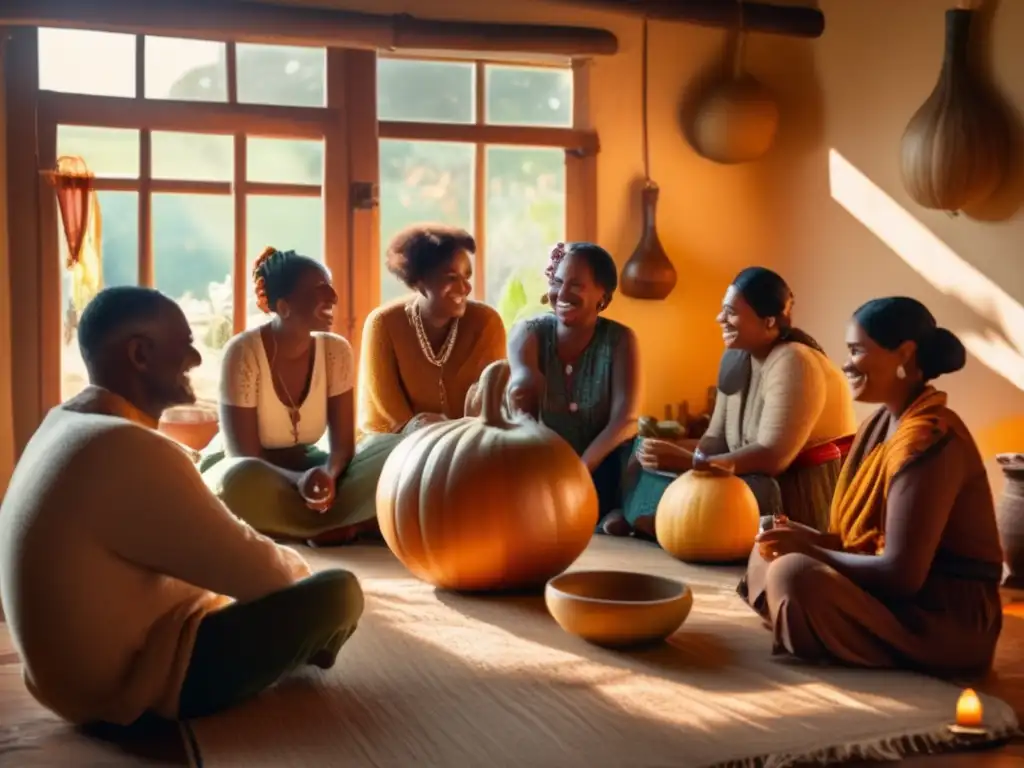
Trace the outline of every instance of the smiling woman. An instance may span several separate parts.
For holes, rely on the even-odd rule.
[[[464,229],[435,224],[411,226],[394,236],[387,250],[387,269],[413,293],[412,297],[398,299],[373,311],[367,319],[363,334],[359,395],[358,425],[361,435],[409,433],[429,423],[463,416],[466,395],[489,363],[505,357],[505,331],[498,313],[488,305],[470,300],[476,240]]]
[[[821,531],[827,526],[829,503],[837,481],[844,450],[857,427],[851,397],[842,372],[823,352],[815,340],[793,325],[794,294],[780,275],[762,267],[751,267],[740,272],[727,289],[717,318],[726,348],[721,363],[715,405],[711,421],[692,458],[668,442],[645,440],[639,458],[646,469],[683,472],[691,468],[706,468],[711,457],[716,465],[728,467],[751,487],[764,519],[784,513],[795,521]],[[658,498],[669,482],[647,472],[640,481],[647,486],[661,484],[661,491],[636,490],[643,499]]]
[[[390,446],[382,445],[354,456],[354,359],[348,341],[330,332],[338,299],[326,268],[316,260],[297,253],[267,248],[256,261],[252,270],[257,306],[273,319],[236,336],[225,347],[220,378],[221,435],[211,443],[199,465],[208,484],[236,515],[267,535],[307,540],[326,533],[346,538],[375,525],[374,493],[379,472]],[[317,446],[326,434],[330,445],[327,453]]]

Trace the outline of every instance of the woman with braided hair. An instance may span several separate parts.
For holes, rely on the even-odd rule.
[[[376,528],[375,489],[384,461],[397,440],[365,442],[356,452],[354,420],[354,359],[348,340],[330,332],[337,296],[326,268],[319,262],[294,252],[267,248],[254,263],[253,274],[257,303],[273,319],[259,327],[239,333],[224,349],[220,394],[221,434],[200,462],[205,481],[236,515],[267,535],[322,544],[343,543]],[[317,446],[326,433],[330,445],[327,452]]]

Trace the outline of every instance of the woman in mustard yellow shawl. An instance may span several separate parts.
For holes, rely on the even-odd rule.
[[[831,507],[829,532],[823,534],[782,519],[758,538],[739,592],[772,627],[776,651],[808,660],[880,668],[905,667],[939,674],[980,673],[990,666],[1003,621],[999,596],[1002,558],[991,491],[980,453],[962,420],[946,406],[946,395],[927,384],[938,376],[962,369],[966,359],[964,347],[951,332],[938,327],[930,312],[913,298],[896,297],[872,300],[856,311],[847,331],[848,359],[844,368],[855,400],[883,405],[860,429],[839,479]]]

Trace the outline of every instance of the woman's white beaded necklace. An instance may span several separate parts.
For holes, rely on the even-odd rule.
[[[455,318],[439,353],[435,354],[424,327],[421,313],[417,304],[413,302],[406,307],[408,317],[417,337],[421,349],[427,361],[439,369],[439,378],[438,382],[442,411],[447,411],[447,398],[443,378],[443,367],[450,357],[456,341],[458,332],[459,319]]]

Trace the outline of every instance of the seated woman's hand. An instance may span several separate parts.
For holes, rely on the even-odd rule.
[[[680,446],[670,441],[653,438],[646,438],[641,441],[636,453],[637,459],[644,469],[677,472],[683,472],[689,468],[691,454]]]
[[[540,393],[544,391],[546,385],[542,374],[533,371],[529,376],[518,376],[510,380],[507,389],[507,401],[509,409],[513,414],[521,414],[536,418],[540,409]]]
[[[762,532],[754,539],[762,557],[770,562],[784,555],[793,553],[812,554],[817,542],[818,532],[804,526],[797,527],[787,524],[783,524]]]
[[[315,511],[322,513],[329,509],[334,500],[335,492],[335,481],[323,467],[315,467],[302,474],[297,483],[297,489],[309,508]]]

